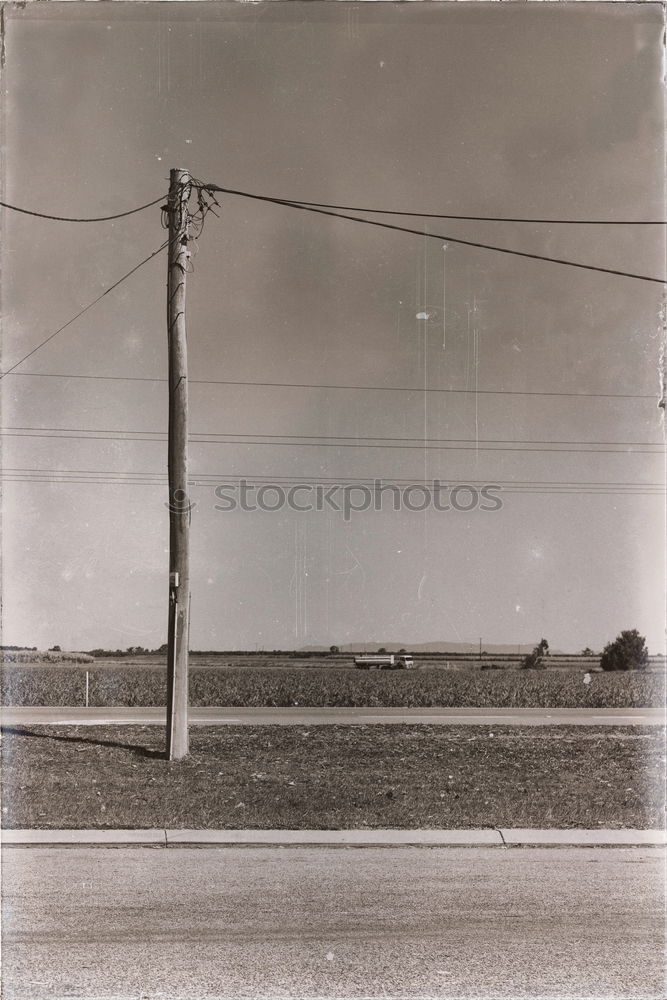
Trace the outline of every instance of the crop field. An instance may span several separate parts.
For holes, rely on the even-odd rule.
[[[318,671],[350,670],[354,668],[354,654],[310,654],[304,657],[298,654],[261,652],[244,654],[234,653],[191,653],[189,658],[191,668],[205,667],[220,670],[281,670],[294,668]],[[0,653],[0,662],[51,665],[76,662],[94,664],[95,668],[114,669],[128,667],[165,669],[166,654],[152,654],[99,657],[93,657],[88,654],[57,652],[32,653],[28,651],[12,652]],[[475,657],[466,658],[441,654],[417,654],[414,658],[416,666],[420,669],[447,671],[475,671],[520,669],[520,657],[500,657],[486,656],[481,660]],[[553,656],[544,664],[547,671],[568,669],[579,672],[598,668],[600,657],[577,657]],[[665,666],[657,657],[653,657],[650,669]]]
[[[91,664],[95,662],[93,656],[85,653],[50,650],[45,651],[29,650],[3,650],[0,654],[0,663],[37,663],[41,665],[48,665],[68,663]]]
[[[589,708],[660,707],[665,701],[665,672],[586,673],[570,669],[542,671],[500,670],[445,670],[423,667],[415,671],[362,671],[346,666],[317,670],[292,664],[278,667],[192,666],[190,673],[190,704],[195,707],[223,706],[238,707],[479,707],[537,708],[542,707]],[[1,702],[7,706],[79,706],[85,704],[86,678],[88,674],[88,705],[102,707],[133,707],[160,706],[166,704],[166,673],[164,665],[120,665],[116,662],[90,667],[57,665],[4,665],[1,680]]]

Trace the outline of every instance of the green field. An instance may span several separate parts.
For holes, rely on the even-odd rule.
[[[260,658],[241,667],[232,662],[227,666],[192,666],[190,674],[190,705],[197,707],[218,706],[241,707],[506,707],[513,708],[564,707],[617,708],[662,706],[665,699],[665,672],[591,673],[586,684],[584,671],[552,669],[547,671],[495,670],[445,670],[426,666],[414,671],[360,671],[345,665],[328,668],[275,664],[269,668]],[[166,673],[164,665],[120,664],[116,661],[85,668],[60,665],[4,665],[1,680],[1,699],[4,706],[79,706],[85,704],[86,678],[88,674],[88,705],[102,707],[133,706],[158,706],[166,704]]]

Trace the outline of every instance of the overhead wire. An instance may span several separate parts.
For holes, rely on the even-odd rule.
[[[349,216],[343,216],[325,209],[324,203],[301,203],[269,198],[193,181],[192,186],[197,193],[198,210],[188,217],[188,225],[192,227],[191,237],[195,240],[201,234],[206,216],[214,204],[220,207],[212,191],[232,194],[335,217],[388,229],[509,254],[633,278],[663,283],[662,279],[540,255],[423,232],[405,227]],[[236,440],[218,441],[210,440],[213,432],[202,432],[192,436],[193,443],[220,444],[242,444],[325,447],[415,448],[419,450],[473,450],[459,445],[462,439],[429,439],[380,437],[363,439],[350,437],[305,435],[241,435],[264,440]],[[510,442],[494,439],[475,443],[475,451],[482,445],[482,450],[523,451],[611,451],[618,453],[616,446],[650,448],[657,447],[657,442],[542,442],[538,441]],[[464,393],[472,390],[420,387],[357,386],[296,383],[245,382],[230,380],[189,380],[195,384],[217,384],[316,389],[355,389],[401,392],[441,392]],[[0,373],[0,378],[14,373],[16,368],[103,298],[107,294],[168,246],[168,240],[133,268],[5,372]],[[162,440],[155,437],[137,437],[138,434],[161,434],[161,432],[128,432],[134,436],[112,437],[106,435],[118,432],[102,432],[78,434],[63,433],[63,429],[52,429],[47,435],[35,428],[23,428],[18,436],[47,437],[73,437],[83,440]],[[596,396],[611,398],[652,398],[652,395],[640,396],[636,394],[606,394],[496,390],[478,390],[484,394],[499,394],[579,397]],[[32,213],[1,202],[6,207],[29,214],[61,221],[84,222],[104,221],[133,214],[161,201],[162,197],[146,205],[114,216],[80,219]],[[56,377],[89,378],[140,381],[167,381],[162,379],[115,376],[58,375],[54,373],[15,373],[39,377]],[[554,222],[555,220],[518,220],[458,216],[476,221],[491,221]],[[403,444],[378,444],[377,441],[419,441],[419,445]],[[510,443],[528,445],[539,444],[548,446],[539,448],[527,447],[515,448],[505,447]],[[425,441],[447,441],[448,447],[433,446]],[[628,224],[632,223],[597,220],[594,224]],[[122,481],[128,485],[137,482],[136,477],[126,478]],[[415,213],[390,213],[383,210],[367,210],[384,214],[419,214]],[[28,480],[24,473],[22,478],[14,481],[50,481],[41,479]],[[642,451],[637,454],[659,454],[661,451]],[[455,218],[452,216],[436,216],[432,214],[427,217]],[[299,438],[299,440],[276,440],[278,438]],[[659,223],[638,222],[639,226]],[[559,445],[577,445],[565,449]],[[13,431],[9,430],[5,434],[14,436]],[[548,487],[552,491],[557,487],[553,484]],[[206,201],[205,193],[210,197],[211,202]],[[600,484],[595,490],[603,488],[605,484]],[[108,481],[118,483],[118,478]],[[592,448],[588,445],[605,446]],[[560,220],[570,223],[574,220]],[[343,209],[353,211],[360,209]],[[89,478],[82,481],[93,481]]]
[[[585,483],[559,484],[527,484],[508,482],[506,486],[495,483],[489,487],[498,490],[501,495],[515,494],[532,495],[579,495],[648,496],[663,497],[666,488],[650,485],[639,485],[629,488],[617,487],[612,484],[589,484]],[[58,485],[68,485],[150,486],[163,489],[165,480],[128,475],[123,477],[62,475],[46,476],[35,474],[12,474],[2,473],[1,482]],[[373,490],[374,486],[372,482],[366,484],[352,483],[342,479],[334,486],[305,478],[296,480],[295,484],[323,489],[348,488]],[[463,489],[475,489],[472,483],[449,485],[439,481],[424,483],[412,481],[410,485],[440,493]],[[228,489],[235,489],[234,484],[224,482],[225,476],[211,482],[199,481],[199,477],[193,476],[188,479],[189,487],[210,487],[217,483]],[[276,483],[259,483],[267,488],[289,488],[290,482]],[[398,483],[390,480],[382,480],[383,487],[399,487]],[[257,485],[258,481],[253,476],[245,480],[248,485]]]
[[[359,212],[376,215],[398,215],[408,217],[485,222],[558,225],[643,226],[666,226],[667,220],[624,220],[527,218],[463,215],[372,208],[307,201],[296,199],[270,198],[275,204],[295,205],[349,212]],[[227,193],[248,197],[259,197],[248,192],[234,189],[225,189]],[[209,190],[213,186],[203,185]]]
[[[473,439],[463,438],[409,437],[378,435],[349,435],[281,434],[238,432],[191,431],[189,437],[210,437],[262,439],[286,439],[298,441],[311,440],[317,442],[331,440],[336,442],[353,441],[369,442],[380,441],[418,443],[472,443]],[[82,433],[121,435],[146,435],[166,437],[167,432],[162,430],[132,429],[83,428],[75,427],[41,427],[14,425],[0,426],[0,433],[20,431],[25,432]],[[514,439],[475,439],[484,444],[528,444],[613,446],[664,447],[664,442],[572,440]]]
[[[49,214],[39,212],[18,207],[10,204],[4,201],[0,201],[0,206],[19,213],[40,218],[57,221],[80,223],[90,223],[115,220],[135,214],[155,205],[164,200],[165,195],[162,195],[150,202],[133,209],[107,216],[93,217],[68,217]]]
[[[663,279],[635,273],[585,264],[561,258],[556,258],[425,232],[391,224],[338,213],[327,209],[315,207],[315,203],[302,203],[273,198],[202,182],[194,178],[189,181],[190,188],[196,191],[198,202],[197,212],[188,215],[188,225],[195,228],[190,237],[195,241],[202,233],[206,216],[214,204],[220,207],[213,192],[220,192],[343,219],[382,228],[388,229],[492,251],[625,277],[665,284]],[[0,373],[0,379],[8,375],[91,308],[118,285],[169,245],[167,240],[161,246],[45,339],[5,372]],[[143,210],[162,201],[163,195],[151,202],[128,211],[111,216],[82,218],[48,215],[20,208],[1,201],[2,206],[22,213],[61,221],[80,222],[106,221],[127,216]],[[162,225],[167,227],[166,211],[163,210]]]
[[[544,262],[559,264],[565,266],[660,284],[667,284],[667,279],[655,277],[639,273],[593,265],[561,258],[526,252],[446,235],[427,232],[391,223],[368,219],[358,216],[343,214],[336,211],[315,207],[301,203],[267,197],[220,186],[207,184],[206,189],[211,192],[219,192],[278,205],[325,216],[338,218],[370,226],[404,233],[441,241]]]
[[[527,480],[493,478],[482,480],[466,479],[465,484],[458,480],[435,477],[431,480],[424,479],[371,476],[356,477],[290,476],[276,476],[201,472],[191,473],[188,479],[188,486],[202,488],[220,485],[227,489],[236,489],[242,482],[251,488],[276,487],[287,490],[295,485],[327,490],[348,489],[362,489],[421,487],[440,493],[450,493],[456,489],[490,486],[504,495],[530,495],[653,496],[662,497],[665,493],[665,485],[661,483],[629,481]],[[0,475],[2,482],[15,483],[58,485],[128,486],[139,485],[163,488],[167,478],[167,473],[140,471],[116,471],[85,469],[49,469],[6,467]]]
[[[223,190],[228,193],[250,198],[260,198],[278,204],[293,205],[349,212],[361,212],[366,214],[438,219],[457,221],[472,221],[506,223],[560,225],[627,226],[666,226],[666,220],[611,219],[582,219],[536,218],[501,216],[486,216],[428,212],[399,209],[382,209],[284,198],[261,196],[243,190],[227,188],[223,189],[192,178],[192,185],[200,191]],[[19,213],[35,217],[58,221],[83,223],[115,220],[135,214],[155,205],[169,196],[165,193],[153,200],[135,208],[111,215],[90,217],[73,217],[44,213],[16,206],[0,200],[0,206]]]
[[[264,483],[280,485],[301,484],[340,485],[373,484],[392,485],[433,485],[434,481],[444,486],[448,484],[455,486],[461,485],[461,478],[451,479],[435,475],[435,479],[426,479],[377,476],[339,477],[328,476],[274,476],[219,472],[214,473],[190,472],[190,480],[200,482],[208,479],[215,482],[233,479],[250,483]],[[15,467],[5,467],[0,474],[57,475],[85,476],[111,478],[115,476],[126,477],[146,477],[157,480],[167,480],[168,472],[103,470],[87,469],[42,469]],[[643,483],[635,481],[558,481],[503,479],[493,478],[493,486],[566,486],[651,488],[665,489],[665,484],[657,482]],[[465,483],[469,485],[490,485],[488,478],[480,480],[466,478]]]
[[[169,246],[170,241],[168,238],[163,244],[145,258],[87,305],[69,320],[46,338],[11,367],[5,371],[0,373],[0,380],[14,372],[16,368],[42,348],[108,294],[143,266]],[[213,194],[209,194],[210,202],[208,202],[202,192],[198,190],[198,211],[192,214],[188,213],[187,225],[189,238],[195,242],[203,231],[205,217],[212,208],[212,204],[219,205]],[[60,221],[77,221],[82,222],[103,221],[112,217],[80,219],[47,216]],[[164,200],[164,195],[148,204],[113,217],[117,218],[137,212]],[[164,228],[168,228],[165,218],[166,213],[163,209],[162,222]],[[13,209],[14,206],[4,205]],[[192,232],[189,227],[194,227]],[[26,211],[20,209],[16,211]]]
[[[189,478],[190,485],[208,486],[228,480],[244,481],[248,484],[273,485],[287,488],[292,485],[329,486],[425,486],[447,490],[461,487],[461,481],[444,478],[424,479],[371,476],[345,476],[341,477],[307,476],[274,476],[233,473],[191,472]],[[92,482],[99,480],[122,483],[126,481],[143,480],[155,485],[163,485],[167,478],[167,472],[124,472],[99,469],[33,469],[17,467],[6,467],[1,473],[3,477],[50,477],[54,480]],[[592,489],[613,489],[618,491],[651,490],[665,491],[665,483],[641,483],[636,481],[542,480],[500,479],[494,478],[492,485],[488,479],[466,479],[465,486],[492,486],[499,489],[506,487],[568,489],[584,487]]]
[[[65,323],[52,333],[26,354],[10,368],[0,374],[0,380],[13,372],[16,368],[33,355],[62,332],[124,281],[165,249],[169,243],[168,239],[159,247],[130,270],[79,311]]]
[[[548,441],[539,447],[508,447],[504,444],[492,445],[474,443],[470,445],[449,444],[443,445],[425,444],[392,444],[367,442],[359,443],[345,441],[261,440],[217,440],[207,437],[190,435],[190,444],[226,446],[233,445],[275,447],[302,447],[350,449],[370,448],[375,449],[432,451],[463,451],[476,450],[526,453],[533,452],[586,454],[599,453],[610,453],[628,455],[664,455],[664,449],[649,443],[629,446],[653,450],[630,451],[625,447],[585,447],[586,442],[581,443],[582,447],[552,447]],[[7,437],[34,438],[53,440],[80,440],[166,443],[166,435],[158,436],[159,432],[153,432],[153,436],[103,434],[57,433],[25,431],[0,431],[0,436]]]
[[[353,390],[419,393],[436,393],[525,396],[582,398],[655,399],[659,394],[574,392],[525,390],[479,389],[439,387],[414,387],[396,386],[271,382],[255,380],[230,380],[196,379],[189,378],[187,382],[191,385],[218,385],[248,387],[290,388],[333,390]],[[82,379],[112,381],[127,381],[167,383],[168,379],[159,377],[80,374],[76,373],[28,372],[11,372],[13,376],[45,378]]]

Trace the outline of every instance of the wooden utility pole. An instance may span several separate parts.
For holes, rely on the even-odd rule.
[[[166,739],[168,760],[182,759],[188,752],[188,671],[190,584],[189,561],[189,535],[191,508],[188,497],[188,408],[187,353],[185,310],[186,276],[190,254],[188,248],[188,202],[190,194],[190,177],[187,170],[171,169],[168,205],[169,228],[167,301],[168,371],[169,395],[168,460],[170,542],[169,549],[169,590],[167,724]]]

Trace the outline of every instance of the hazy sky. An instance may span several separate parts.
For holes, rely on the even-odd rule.
[[[222,195],[220,219],[209,215],[187,287],[191,379],[412,388],[412,392],[191,384],[191,430],[269,443],[191,443],[191,475],[221,478],[193,487],[191,648],[268,648],[372,640],[411,643],[439,640],[529,643],[545,636],[554,648],[600,648],[623,628],[640,628],[653,652],[663,647],[664,501],[632,487],[663,481],[663,456],[639,454],[632,443],[662,441],[657,399],[661,285],[483,251],[338,220]],[[199,179],[270,196],[394,210],[537,218],[663,219],[662,10],[658,4],[315,3],[34,4],[8,11],[4,84],[5,201],[59,216],[105,215],[135,207],[165,192],[170,167],[186,167]],[[166,429],[166,384],[166,374],[165,257],[162,253],[33,356],[3,381],[3,642],[70,647],[160,645],[166,638],[168,528],[165,442],[32,437],[11,428],[162,432]],[[86,225],[52,222],[5,211],[2,270],[4,371],[163,242],[158,207],[115,222]],[[539,484],[530,491],[502,493],[502,511],[359,512],[347,524],[337,512],[216,512],[213,487],[231,476],[348,479]],[[416,229],[656,276],[664,274],[664,234],[659,227],[548,226],[398,218]],[[585,454],[534,448],[549,442],[597,442]],[[148,482],[111,485],[110,474],[141,473]],[[555,493],[543,484],[611,484]],[[484,449],[487,440],[506,442],[515,451]],[[76,379],[74,375],[118,376],[120,380]]]

